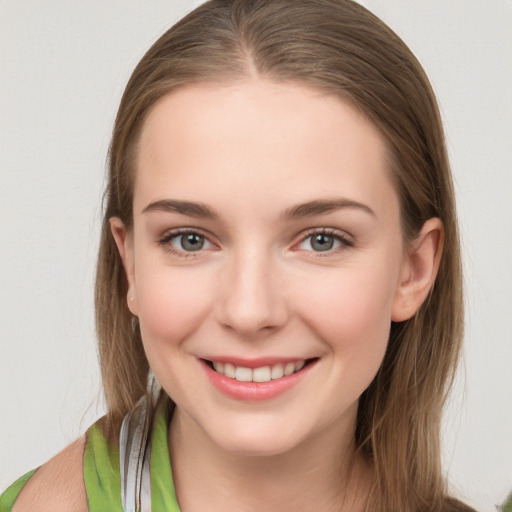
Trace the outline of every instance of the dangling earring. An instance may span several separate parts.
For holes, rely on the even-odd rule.
[[[161,389],[162,389],[160,384],[150,366],[148,374],[147,388],[148,394],[151,400],[153,405],[155,405],[157,401]]]
[[[120,434],[120,461],[121,495],[122,504],[124,512],[133,512],[143,510],[151,510],[151,477],[150,462],[152,446],[151,432],[152,418],[161,387],[151,368],[148,372],[147,385],[147,394],[140,399],[134,407],[125,417],[122,424]]]

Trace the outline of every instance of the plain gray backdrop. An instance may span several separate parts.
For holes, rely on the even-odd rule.
[[[0,490],[26,471],[40,465],[86,429],[103,412],[95,343],[93,312],[93,285],[106,157],[113,120],[126,81],[141,55],[162,32],[200,1],[172,0],[94,0],[69,2],[64,0],[0,0],[0,443]],[[512,487],[512,97],[512,2],[508,0],[369,0],[361,2],[388,23],[410,46],[424,66],[437,93],[443,115],[455,182],[462,232],[466,275],[467,329],[464,360],[444,423],[444,464],[454,492],[484,512],[491,512]]]

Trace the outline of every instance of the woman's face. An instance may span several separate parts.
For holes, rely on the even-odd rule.
[[[148,360],[162,386],[177,404],[177,415],[186,426],[225,451],[247,454],[278,454],[329,432],[354,432],[358,399],[377,373],[386,349],[391,322],[397,314],[400,284],[407,278],[408,261],[402,242],[398,198],[390,180],[385,144],[378,131],[351,106],[337,98],[306,87],[257,80],[238,83],[188,86],[161,99],[145,120],[137,156],[133,231],[127,234],[115,220],[112,227],[122,253],[130,284],[128,298],[131,311],[138,317]]]

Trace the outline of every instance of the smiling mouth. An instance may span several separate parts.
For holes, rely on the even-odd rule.
[[[304,368],[317,360],[317,357],[312,359],[306,359],[282,364],[281,363],[253,368],[249,368],[228,363],[219,362],[215,361],[203,360],[207,365],[217,373],[223,375],[228,378],[241,382],[249,382],[262,383],[280,379],[299,372]]]

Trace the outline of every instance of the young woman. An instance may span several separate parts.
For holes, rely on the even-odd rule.
[[[462,334],[461,268],[453,191],[438,109],[426,76],[410,51],[388,27],[355,2],[336,0],[213,0],[196,9],[164,34],[143,57],[127,85],[116,120],[110,151],[110,169],[96,283],[96,309],[102,376],[109,413],[80,439],[51,461],[17,481],[3,496],[1,510],[175,511],[458,511],[471,510],[448,495],[441,471],[439,439],[441,412],[458,359]]]

